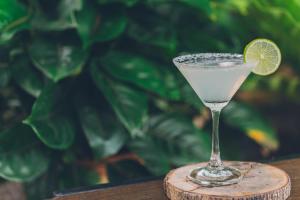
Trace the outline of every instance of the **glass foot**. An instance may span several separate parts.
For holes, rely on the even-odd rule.
[[[190,175],[187,177],[193,182],[203,186],[209,187],[222,186],[234,184],[238,183],[242,178],[243,177],[241,172],[237,169],[230,167],[213,168],[209,166],[198,168],[197,168],[191,171]]]

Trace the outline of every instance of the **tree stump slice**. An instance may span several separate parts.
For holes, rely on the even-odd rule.
[[[187,177],[191,170],[196,168],[205,166],[208,163],[201,163],[189,165],[170,171],[164,179],[164,189],[168,198],[172,200],[284,200],[288,198],[290,194],[291,186],[290,178],[286,172],[282,170],[270,165],[252,162],[224,162],[225,165],[234,167],[240,170],[244,176],[238,184],[216,187],[204,187],[190,181]]]

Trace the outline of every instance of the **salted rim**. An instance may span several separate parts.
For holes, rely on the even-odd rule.
[[[255,63],[249,62],[245,63],[244,58],[242,54],[222,53],[197,53],[195,54],[189,54],[180,56],[173,58],[173,63],[178,67],[186,67],[195,69],[197,68],[216,69],[227,69],[238,68],[242,67],[253,68],[255,65]],[[218,64],[225,63],[226,62],[232,62],[232,65],[229,65],[225,67]]]

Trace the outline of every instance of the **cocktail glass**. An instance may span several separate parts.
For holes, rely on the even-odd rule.
[[[195,54],[180,56],[173,59],[174,63],[186,79],[203,103],[211,110],[213,123],[212,134],[212,150],[210,160],[206,167],[197,168],[191,171],[188,177],[191,181],[204,186],[218,186],[234,184],[239,182],[242,177],[242,173],[238,169],[224,165],[220,157],[219,140],[219,134],[218,130],[219,126],[219,118],[222,108],[226,106],[249,74],[256,63],[244,63],[243,56],[239,54],[219,53],[201,53],[199,54]]]

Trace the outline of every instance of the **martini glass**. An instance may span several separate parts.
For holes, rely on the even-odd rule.
[[[186,79],[203,103],[211,110],[213,123],[212,134],[212,150],[210,160],[206,166],[192,170],[188,177],[191,181],[204,186],[220,186],[238,183],[242,177],[242,173],[238,169],[224,165],[220,158],[219,139],[219,135],[218,131],[219,125],[219,118],[222,108],[226,106],[249,74],[256,63],[244,63],[243,56],[239,54],[219,53],[201,53],[199,54],[195,54],[180,56],[173,59],[174,63]]]

